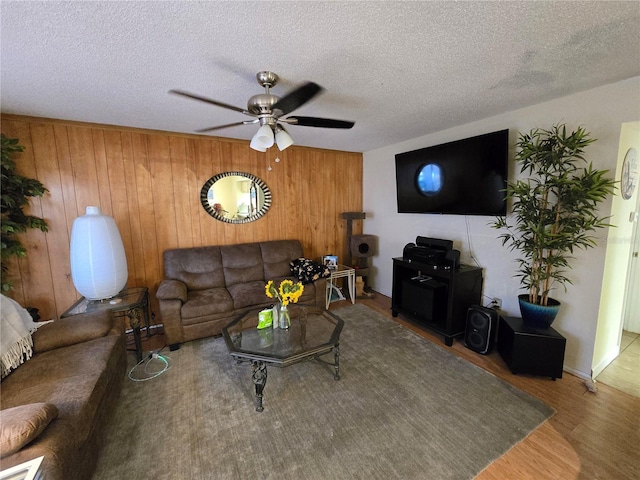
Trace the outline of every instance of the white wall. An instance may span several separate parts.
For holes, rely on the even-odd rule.
[[[638,187],[630,199],[623,199],[622,195],[617,195],[613,198],[611,223],[617,227],[609,229],[605,259],[605,268],[603,274],[603,283],[596,336],[594,347],[592,374],[595,377],[619,354],[625,297],[629,275],[634,224],[630,219],[630,215],[637,210],[640,193]],[[629,148],[634,148],[640,152],[640,121],[622,124],[615,177],[618,181],[621,177],[623,160]]]
[[[507,128],[510,130],[510,178],[514,178],[517,172],[513,162],[514,146],[518,132],[526,132],[537,127],[548,128],[557,123],[565,123],[570,130],[582,125],[598,140],[587,148],[586,155],[596,168],[611,170],[611,176],[615,173],[621,123],[640,119],[640,77],[631,79],[539,104],[404,142],[364,153],[364,210],[367,216],[363,226],[364,233],[379,236],[379,250],[372,260],[372,270],[367,282],[376,290],[390,297],[392,282],[392,258],[402,256],[403,247],[420,235],[454,240],[454,248],[461,250],[461,263],[474,264],[473,256],[484,269],[484,295],[503,299],[503,314],[519,316],[516,296],[520,293],[518,280],[513,277],[516,267],[515,254],[503,247],[497,238],[498,232],[489,227],[492,217],[443,215],[397,214],[395,176],[395,154]],[[577,253],[572,272],[574,285],[569,285],[567,293],[561,289],[553,293],[563,306],[553,326],[567,338],[565,368],[585,377],[590,377],[605,256],[605,242],[601,241],[597,248]],[[609,215],[611,204],[610,199],[603,207],[602,212]],[[607,231],[598,234],[601,239],[606,239]]]

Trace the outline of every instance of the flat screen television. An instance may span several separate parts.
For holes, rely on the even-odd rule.
[[[508,129],[395,155],[396,165],[397,205],[399,213],[423,213],[502,216],[506,215],[505,190],[508,176]]]

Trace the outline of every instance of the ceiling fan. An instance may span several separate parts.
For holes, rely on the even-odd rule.
[[[242,125],[253,124],[259,124],[260,128],[251,140],[250,147],[263,153],[275,143],[281,151],[293,144],[293,140],[284,127],[284,124],[315,127],[346,129],[352,128],[355,123],[350,121],[304,116],[292,116],[284,117],[309,101],[321,92],[323,88],[317,84],[312,82],[305,83],[282,97],[270,93],[270,89],[277,84],[279,77],[275,73],[268,71],[260,71],[256,76],[258,83],[265,89],[264,93],[254,95],[249,99],[246,109],[238,107],[185,91],[172,89],[168,92],[245,114],[255,118],[248,120],[196,130],[200,133]]]

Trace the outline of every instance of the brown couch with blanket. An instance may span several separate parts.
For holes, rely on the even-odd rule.
[[[265,307],[275,302],[264,294],[267,281],[272,280],[277,284],[286,277],[298,281],[291,271],[291,263],[304,258],[302,246],[298,240],[279,240],[222,246],[209,246],[168,250],[164,252],[165,279],[160,284],[157,295],[167,345],[176,350],[182,342],[221,334],[222,328],[240,313],[252,308]],[[298,303],[316,306],[325,310],[326,280],[322,277],[304,285],[304,291]]]
[[[4,378],[0,387],[0,469],[6,469],[44,455],[41,467],[42,477],[47,480],[88,480],[94,472],[103,438],[103,430],[119,396],[126,372],[126,353],[124,337],[124,324],[122,318],[113,318],[110,310],[76,315],[42,325],[31,336],[33,343],[33,356],[17,367]]]

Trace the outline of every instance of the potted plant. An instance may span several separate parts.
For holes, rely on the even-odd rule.
[[[512,202],[513,214],[509,217],[497,217],[491,226],[506,231],[499,236],[503,244],[520,253],[518,274],[521,285],[529,293],[518,296],[523,321],[542,327],[548,327],[555,318],[560,303],[548,295],[556,284],[563,286],[566,292],[566,283],[572,283],[567,274],[574,250],[593,247],[597,244],[592,232],[608,226],[608,217],[598,215],[599,204],[614,192],[615,181],[604,177],[609,171],[596,169],[583,158],[584,149],[594,141],[582,126],[567,135],[565,124],[558,124],[549,129],[533,129],[530,133],[520,134],[517,143],[516,163],[520,165],[520,173],[527,173],[529,178],[507,183],[506,198]]]
[[[44,219],[24,213],[23,208],[29,204],[29,197],[42,196],[48,190],[37,180],[28,178],[17,173],[13,155],[23,151],[24,147],[18,144],[18,139],[11,139],[1,134],[1,200],[0,204],[1,226],[1,251],[2,293],[12,289],[12,283],[5,278],[8,270],[7,260],[12,256],[21,257],[26,256],[26,250],[18,238],[19,234],[31,228],[37,228],[44,232],[47,232],[47,224]]]

